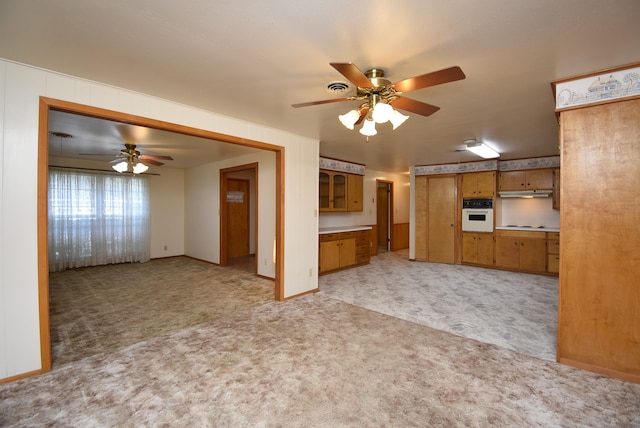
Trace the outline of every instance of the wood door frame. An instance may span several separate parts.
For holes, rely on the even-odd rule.
[[[40,96],[39,101],[37,172],[37,249],[39,316],[41,363],[40,373],[51,371],[51,350],[49,298],[48,237],[48,156],[49,112],[54,110],[152,128],[269,151],[275,152],[276,191],[275,197],[276,235],[275,246],[276,258],[275,265],[274,298],[278,301],[284,301],[284,248],[285,158],[285,148],[281,146],[220,133],[167,122],[62,100]]]
[[[387,251],[392,251],[394,242],[394,233],[393,229],[394,221],[394,182],[388,180],[376,179],[376,195],[377,197],[377,189],[380,184],[386,184],[388,191],[388,214],[387,223],[388,236]],[[376,197],[376,199],[376,205],[378,201]],[[380,244],[378,241],[378,247]]]
[[[228,266],[228,238],[227,223],[228,219],[227,210],[227,201],[226,196],[228,185],[229,173],[248,170],[253,170],[255,175],[255,191],[256,201],[254,209],[255,211],[255,243],[256,261],[260,260],[258,252],[259,251],[258,240],[258,206],[257,202],[258,190],[258,173],[259,163],[255,163],[247,164],[226,168],[220,170],[220,266]],[[256,275],[257,273],[257,263],[256,265]]]

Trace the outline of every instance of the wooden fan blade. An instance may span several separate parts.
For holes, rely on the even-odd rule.
[[[418,114],[425,116],[428,116],[438,111],[441,108],[436,106],[425,103],[411,99],[402,97],[399,97],[391,102],[391,105],[396,108],[409,111]]]
[[[164,163],[152,159],[148,159],[148,158],[143,160],[139,158],[143,163],[158,166],[164,165]]]
[[[144,160],[152,159],[159,160],[172,160],[174,159],[170,156],[158,155],[151,155],[145,154],[147,155],[141,155],[140,154],[139,159]]]
[[[296,108],[310,106],[324,104],[337,102],[348,101],[349,99],[350,98],[343,97],[341,98],[331,99],[318,101],[308,102],[302,103],[292,104],[292,107]]]
[[[403,93],[432,86],[459,80],[465,79],[466,76],[458,66],[454,66],[449,68],[434,72],[429,73],[400,81],[394,84],[395,90]]]
[[[333,67],[351,82],[355,84],[356,86],[366,88],[372,88],[373,84],[360,69],[352,63],[329,63]]]
[[[364,107],[360,109],[360,116],[358,120],[354,123],[354,126],[359,124],[363,122],[366,117],[369,111],[369,109],[368,107]]]

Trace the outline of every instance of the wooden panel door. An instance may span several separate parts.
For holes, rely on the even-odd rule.
[[[427,261],[428,235],[428,227],[427,220],[428,216],[427,185],[428,180],[426,176],[417,176],[415,179],[415,199],[416,203],[415,212],[415,260]]]
[[[456,181],[455,177],[440,177],[436,178],[429,178],[428,183],[428,232],[429,236],[428,255],[429,262],[448,263],[453,264],[455,260],[455,191]]]
[[[346,239],[341,239],[340,244],[340,267],[349,266],[355,264],[356,258],[356,238],[348,238]]]
[[[339,239],[334,241],[330,241],[320,242],[320,252],[319,256],[320,262],[320,266],[319,271],[324,272],[336,269],[340,267],[340,243]]]
[[[545,272],[546,266],[546,239],[519,239],[520,247],[520,269],[528,271],[539,272]]]
[[[229,178],[227,181],[227,257],[230,258],[249,256],[249,220],[249,180],[235,179]]]
[[[477,195],[481,197],[487,198],[495,196],[496,183],[495,179],[496,171],[487,171],[483,172],[476,173],[477,179]]]
[[[520,247],[518,238],[514,237],[510,237],[496,236],[496,266],[514,269],[518,269],[520,265]]]
[[[477,239],[477,263],[480,264],[490,266],[494,264],[494,243],[493,234],[478,234]]]
[[[347,210],[350,211],[363,211],[363,176],[355,174],[349,174],[347,177],[347,199],[348,197]]]

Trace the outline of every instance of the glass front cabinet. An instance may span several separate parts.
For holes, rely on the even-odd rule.
[[[319,175],[319,205],[320,211],[347,211],[347,173],[323,170],[320,170]]]

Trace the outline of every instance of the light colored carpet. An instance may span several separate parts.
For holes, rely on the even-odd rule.
[[[481,427],[627,427],[640,426],[640,386],[582,371],[422,326],[351,305],[319,293],[282,303],[273,301],[205,324],[151,339],[119,350],[68,364],[46,374],[0,386],[0,426],[130,427],[145,426],[200,427]]]
[[[274,282],[248,272],[250,259],[234,260],[234,268],[226,268],[186,257],[156,259],[146,263],[135,263],[101,266],[67,270],[50,274],[50,313],[52,352],[52,362],[54,367],[84,358],[99,353],[112,351],[159,335],[193,326],[225,316],[242,309],[261,305],[274,299]]]
[[[372,259],[369,265],[321,276],[319,280],[319,286],[321,293],[336,299],[382,313],[465,337],[496,345],[551,361],[556,359],[558,295],[558,277],[553,277],[466,266],[408,261],[408,251],[382,253]]]

